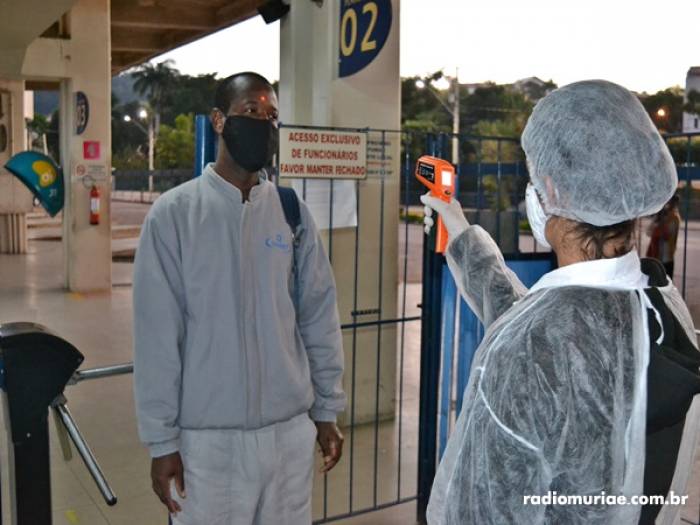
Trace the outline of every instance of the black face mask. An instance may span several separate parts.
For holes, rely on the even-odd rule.
[[[236,115],[234,116],[227,116],[222,133],[223,140],[233,160],[244,169],[251,173],[258,171],[271,161],[278,148],[279,134],[278,130],[269,119],[258,119],[250,117]]]

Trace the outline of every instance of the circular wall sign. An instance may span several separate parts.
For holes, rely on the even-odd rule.
[[[343,0],[340,12],[339,57],[339,77],[345,77],[356,73],[371,63],[379,54],[387,40],[392,24],[392,7],[391,0]]]
[[[7,149],[8,143],[8,137],[7,128],[4,124],[0,124],[0,153],[4,153]]]
[[[76,109],[76,134],[79,135],[83,133],[87,127],[89,120],[89,104],[87,96],[82,92],[80,91],[76,93],[75,107]]]

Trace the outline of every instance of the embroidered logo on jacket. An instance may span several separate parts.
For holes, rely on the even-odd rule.
[[[272,248],[280,250],[284,252],[291,252],[291,246],[289,243],[285,242],[282,235],[278,233],[273,240],[271,237],[266,239],[265,243],[268,248]]]

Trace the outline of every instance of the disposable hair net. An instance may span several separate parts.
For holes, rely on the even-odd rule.
[[[527,156],[532,182],[543,199],[546,213],[598,226],[615,224],[658,212],[674,193],[678,183],[676,168],[666,145],[637,97],[621,86],[603,80],[591,80],[571,84],[554,91],[542,99],[533,110],[522,136],[522,146]]]

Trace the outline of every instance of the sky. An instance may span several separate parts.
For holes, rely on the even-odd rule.
[[[427,75],[442,68],[448,76],[457,73],[462,83],[490,81],[506,84],[531,75],[562,85],[587,78],[602,78],[621,84],[634,91],[651,93],[675,85],[684,85],[689,66],[700,65],[700,39],[695,28],[700,17],[700,2],[693,0],[402,0],[400,5],[401,33],[401,76]],[[156,59],[173,58],[181,72],[192,75],[215,72],[222,76],[244,70],[255,70],[272,80],[279,79],[279,22],[268,25],[259,16],[161,56]],[[251,53],[251,42],[255,43],[256,54]]]

